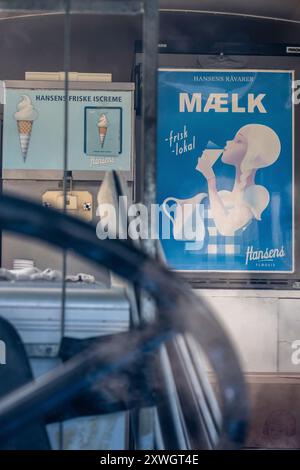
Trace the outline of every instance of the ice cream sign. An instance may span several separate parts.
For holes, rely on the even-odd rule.
[[[85,170],[89,171],[100,170],[108,170],[131,171],[132,153],[133,105],[133,91],[74,91],[70,90],[69,99],[69,130],[68,134],[69,148],[69,169],[75,171]],[[14,89],[7,87],[7,98],[4,111],[3,152],[3,170],[61,170],[63,166],[65,99],[65,94],[63,90],[39,89]]]

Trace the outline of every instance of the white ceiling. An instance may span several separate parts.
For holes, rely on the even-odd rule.
[[[227,14],[234,14],[273,18],[296,21],[300,21],[300,0],[159,0],[160,8],[164,10],[198,11],[222,13]],[[38,11],[29,11],[31,10],[15,12],[3,11],[0,10],[0,17],[22,16],[25,15],[39,14]],[[53,0],[52,6],[55,6],[55,0]]]
[[[265,17],[269,17],[292,20],[300,20],[300,0],[160,0],[160,7],[163,9],[173,9],[201,11],[216,12],[250,15]]]

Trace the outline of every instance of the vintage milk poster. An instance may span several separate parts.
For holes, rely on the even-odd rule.
[[[160,69],[159,77],[158,176],[158,202],[161,206],[164,220],[171,224],[170,237],[160,233],[162,243],[169,265],[175,269],[185,271],[246,272],[294,272],[294,210],[293,206],[294,178],[294,108],[292,96],[293,71],[255,70],[208,70]]]

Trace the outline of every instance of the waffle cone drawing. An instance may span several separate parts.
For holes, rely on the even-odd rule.
[[[99,129],[99,135],[101,147],[103,148],[104,145],[107,132],[107,127],[101,127],[97,128]]]
[[[20,100],[17,105],[17,110],[14,114],[14,118],[16,121],[18,129],[22,156],[25,164],[26,160],[28,151],[34,122],[38,117],[38,111],[34,107],[31,100],[30,96],[26,95],[22,95]]]
[[[21,150],[24,161],[25,163],[27,156],[33,125],[33,121],[27,120],[19,120],[17,122],[19,134]]]

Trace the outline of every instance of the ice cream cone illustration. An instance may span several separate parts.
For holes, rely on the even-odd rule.
[[[103,149],[104,145],[107,132],[107,127],[99,127],[99,133],[100,143]]]
[[[32,130],[34,121],[38,118],[38,112],[34,108],[32,104],[31,99],[26,95],[22,95],[21,101],[17,104],[17,111],[14,116],[17,123],[19,135],[21,151],[24,162],[26,162],[27,155],[29,147]]]
[[[102,148],[104,147],[106,136],[109,124],[108,120],[105,114],[101,114],[100,116],[97,124],[98,128],[100,144]]]

